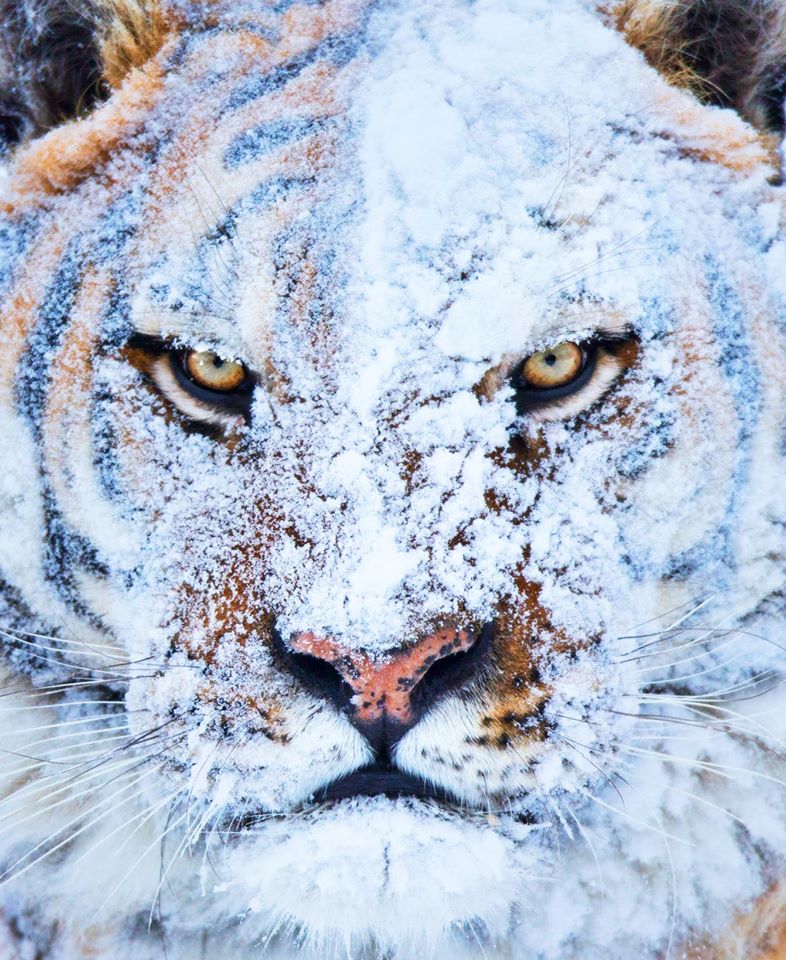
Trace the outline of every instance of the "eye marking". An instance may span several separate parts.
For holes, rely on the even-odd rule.
[[[204,348],[176,348],[165,345],[154,369],[154,377],[162,392],[188,416],[199,421],[212,423],[229,428],[238,425],[238,416],[247,423],[250,419],[251,405],[256,379],[241,360],[226,358],[216,351]]]

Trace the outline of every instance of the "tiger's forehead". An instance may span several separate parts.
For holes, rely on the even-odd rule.
[[[291,21],[292,36],[277,41],[301,53],[285,62],[285,83],[250,41],[219,34],[197,46],[192,56],[208,69],[197,99],[189,88],[183,119],[169,148],[168,215],[146,239],[146,270],[135,323],[141,329],[219,346],[260,367],[278,342],[285,355],[302,353],[306,341],[292,329],[320,328],[315,347],[324,354],[367,357],[401,325],[427,324],[429,351],[481,365],[507,353],[532,349],[552,336],[593,330],[599,314],[638,320],[642,299],[669,293],[658,266],[678,248],[706,242],[706,220],[722,222],[734,257],[736,223],[718,198],[719,181],[735,181],[734,167],[700,162],[701,137],[740,138],[741,125],[730,115],[711,122],[682,95],[668,89],[585,2],[511,4],[502,0],[393,4],[374,9],[345,0],[325,6],[321,41],[309,47],[305,22]],[[592,304],[582,317],[576,301]],[[410,348],[425,347],[408,334]],[[174,78],[174,100],[183,91]]]

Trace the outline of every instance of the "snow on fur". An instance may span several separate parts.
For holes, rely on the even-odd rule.
[[[0,864],[9,872],[7,910],[24,940],[60,960],[79,957],[84,930],[93,928],[101,959],[159,956],[161,942],[145,931],[151,906],[172,960],[195,960],[206,937],[212,955],[321,958],[512,956],[546,960],[661,956],[721,932],[783,873],[786,847],[783,789],[783,590],[784,251],[780,191],[754,132],[731,112],[706,108],[666,85],[584,0],[419,0],[376,8],[354,25],[352,63],[331,92],[344,106],[327,120],[330,162],[313,161],[260,204],[253,189],[280,174],[274,140],[295,128],[272,127],[264,97],[242,106],[245,127],[229,136],[232,100],[211,100],[231,76],[253,85],[261,67],[220,39],[202,80],[171,65],[158,110],[98,176],[39,214],[70,229],[85,262],[127,285],[99,318],[78,304],[71,319],[104,343],[94,354],[88,424],[75,403],[59,450],[45,423],[38,439],[7,387],[0,424],[10,456],[0,486],[0,559],[6,579],[35,617],[25,622],[8,603],[10,694],[2,701],[4,748],[16,754],[1,770]],[[488,623],[511,598],[515,576],[532,586],[549,618],[528,637],[549,699],[542,713],[549,735],[501,750],[482,743],[482,720],[496,708],[492,682],[440,700],[393,748],[395,766],[458,797],[457,805],[378,798],[319,805],[318,790],[371,761],[371,746],[342,713],[301,689],[264,642],[260,611],[274,610],[282,637],[310,630],[381,660],[444,614]],[[150,389],[118,348],[132,328],[194,349],[211,348],[264,374],[249,423],[226,425],[238,456],[209,434],[187,430]],[[517,416],[509,374],[521,359],[552,344],[608,336],[636,338],[640,356],[614,393],[626,417],[602,399],[607,383],[558,418]],[[97,543],[108,574],[73,566],[82,614],[53,587],[40,546],[46,525],[35,444],[50,444],[69,478],[57,490],[69,525]],[[29,694],[58,678],[57,665],[35,662],[42,649],[87,671],[104,669],[124,696],[124,710],[89,693],[31,714]],[[179,201],[148,219],[158,187],[150,150],[194,117],[194,103],[217,120],[177,158]],[[62,782],[56,754],[20,782],[28,749],[103,760],[113,727],[138,741],[115,761],[118,781]],[[293,264],[316,263],[311,325],[291,322]],[[523,478],[503,455],[512,432],[551,451],[547,465]],[[12,224],[3,274],[11,290],[21,265]],[[149,758],[144,737],[163,726],[173,734]],[[96,460],[91,457],[95,436],[124,437]],[[40,852],[74,833],[56,857],[36,863]],[[497,369],[500,388],[485,395],[476,385]],[[189,31],[200,32],[202,7],[188,4]],[[276,107],[295,124],[302,101]],[[75,741],[36,741],[44,727]],[[212,230],[230,208],[233,234]],[[270,724],[260,736],[247,702]],[[295,399],[280,403],[278,382],[290,384]],[[238,142],[258,158],[239,166]],[[109,203],[113,182],[134,186]],[[268,7],[241,11],[266,22]]]

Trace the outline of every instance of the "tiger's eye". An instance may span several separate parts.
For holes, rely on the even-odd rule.
[[[544,350],[533,354],[526,359],[521,369],[520,377],[525,384],[535,389],[550,389],[565,386],[575,379],[582,371],[585,361],[585,353],[581,346],[573,342],[566,341]]]
[[[208,390],[227,392],[238,389],[244,382],[246,378],[246,371],[244,365],[236,360],[228,360],[221,357],[213,351],[206,350],[198,351],[194,350],[187,352],[184,359],[185,367],[190,378],[199,386]]]

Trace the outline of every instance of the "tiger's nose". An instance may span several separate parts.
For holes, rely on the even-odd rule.
[[[458,629],[446,628],[424,637],[413,646],[381,657],[374,657],[367,651],[352,650],[333,640],[308,632],[298,634],[289,641],[290,657],[300,676],[314,692],[333,700],[345,711],[355,726],[372,740],[378,740],[380,728],[384,728],[384,740],[397,739],[413,725],[436,698],[467,683],[475,673],[483,658],[483,652],[491,640],[491,625],[476,633]]]

